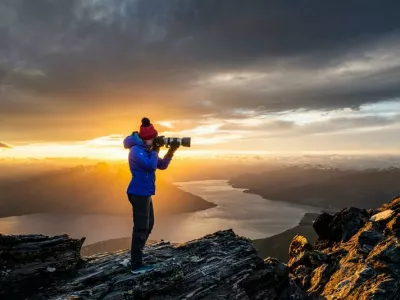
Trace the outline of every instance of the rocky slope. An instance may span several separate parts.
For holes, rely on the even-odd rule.
[[[273,258],[261,259],[249,239],[237,236],[232,230],[221,231],[187,243],[176,245],[161,241],[145,247],[145,262],[156,264],[155,270],[146,274],[132,276],[129,272],[129,254],[127,250],[81,258],[79,252],[84,240],[72,240],[68,236],[48,237],[39,235],[21,236],[0,236],[0,299],[7,299],[191,299],[381,299],[399,299],[400,291],[400,196],[377,210],[366,210],[349,207],[334,215],[321,214],[313,224],[319,239],[312,246],[303,236],[295,235],[289,248],[289,261],[287,265]]]
[[[228,229],[184,244],[175,246],[163,241],[146,246],[144,262],[156,264],[156,270],[146,274],[133,276],[129,272],[129,253],[125,251],[106,253],[80,259],[79,251],[83,241],[69,239],[65,236],[50,238],[42,236],[2,236],[0,240],[2,267],[0,299],[152,299],[274,299],[282,296],[284,300],[289,295],[302,295],[301,291],[288,276],[288,267],[272,258],[264,260],[259,257],[250,240],[238,236]]]
[[[368,210],[353,208],[347,208],[332,216],[328,214],[323,214],[318,217],[313,226],[319,237],[314,246],[310,245],[304,237],[296,236],[293,240],[289,250],[289,260],[288,265],[291,275],[295,279],[296,283],[312,297],[322,299],[400,299],[400,197],[396,197],[389,203],[376,210]]]

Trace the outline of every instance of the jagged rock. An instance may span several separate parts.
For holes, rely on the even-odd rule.
[[[366,210],[352,207],[350,208],[346,208],[333,216],[326,213],[321,214],[319,218],[317,218],[313,225],[314,228],[319,237],[314,246],[317,250],[322,250],[332,246],[335,243],[348,241],[362,227],[370,220],[370,213]]]
[[[302,265],[306,265],[309,263],[309,259],[308,250],[312,250],[312,247],[304,236],[296,235],[293,239],[290,245],[289,250],[289,259],[288,266],[291,271],[292,271],[298,267],[296,266]]]
[[[367,211],[370,217],[371,217],[376,214],[380,212],[376,209],[367,209]]]
[[[279,300],[289,299],[292,300],[312,300],[312,297],[311,297],[306,293],[291,279],[289,279],[289,285],[281,294],[279,298]]]
[[[332,235],[330,238],[332,241],[339,242],[339,241],[344,242],[348,241],[355,233],[357,233],[360,228],[364,226],[367,221],[368,223],[369,217],[368,212],[364,209],[360,209],[352,207],[350,208],[346,208],[334,216],[334,217],[330,224],[331,231]]]
[[[310,245],[305,237],[298,235],[293,239],[289,249],[289,260],[288,265],[289,269],[293,271],[295,269],[300,265],[304,265],[307,267],[314,267],[319,266],[324,263],[325,263],[328,258],[326,254],[320,251],[316,250]]]
[[[400,242],[399,238],[394,236],[390,236],[390,237],[386,239],[380,243],[371,251],[367,260],[368,261],[382,261],[388,263],[396,264],[400,264]]]
[[[291,274],[291,278],[304,290],[308,290],[308,289],[310,286],[311,277],[312,269],[303,265],[300,265],[296,268],[295,268]]]
[[[312,248],[312,246],[310,245],[305,237],[300,235],[296,235],[293,239],[290,245],[289,250],[289,256],[290,258],[295,256],[307,250],[311,250]]]
[[[310,299],[306,293],[291,279],[288,278],[289,272],[288,267],[274,258],[267,258],[264,262],[264,268],[248,278],[239,285],[244,288],[249,299],[258,299],[262,300],[267,299],[294,299],[301,300]]]
[[[77,266],[80,261],[80,249],[85,239],[71,239],[66,235],[50,237],[42,235],[19,235],[17,236],[0,234],[0,298],[7,294],[12,293],[15,295],[19,293],[28,292],[51,281],[55,277],[73,271]]]
[[[247,295],[251,299],[277,299],[282,290],[287,286],[288,276],[288,271],[287,266],[272,258],[267,258],[264,263],[264,268],[250,276],[240,283],[240,287],[244,289]]]
[[[374,215],[370,218],[370,221],[384,223],[391,218],[394,213],[394,211],[390,209],[388,209]]]
[[[391,233],[398,236],[400,235],[400,213],[397,213],[395,217],[393,217],[391,221],[386,225],[385,232],[386,235],[391,234]]]
[[[360,250],[366,253],[369,253],[377,243],[378,244],[384,237],[382,229],[379,224],[374,223],[376,222],[370,222],[365,225],[363,229],[358,232],[355,236],[357,236],[358,241],[357,239],[358,245]]]
[[[400,245],[399,228],[400,223],[399,198],[395,198],[392,202],[377,210],[378,214],[371,217],[372,212],[351,208],[345,209],[333,216],[325,214],[314,223],[314,229],[318,230],[320,238],[312,248],[304,238],[296,236],[293,240],[290,250],[291,258],[288,265],[290,271],[289,275],[300,288],[307,291],[309,297],[317,299],[399,299],[400,289]]]
[[[327,263],[320,266],[313,270],[311,277],[311,283],[310,281],[311,286],[308,290],[308,292],[312,295],[317,296],[322,290],[325,285],[329,280],[331,275],[336,269],[337,266],[329,264],[328,265]]]
[[[331,235],[330,223],[332,222],[333,218],[333,216],[327,213],[323,213],[317,217],[313,224],[313,227],[315,231],[319,237],[320,240],[324,240],[328,239]]]
[[[179,245],[173,245],[167,242],[154,243],[146,247],[144,251],[144,263],[151,261],[156,264],[155,270],[141,275],[134,276],[130,274],[130,254],[128,250],[100,254],[84,258],[82,263],[68,277],[54,278],[52,284],[36,285],[37,292],[29,295],[29,299],[113,299],[155,299],[159,300],[186,299],[236,299],[240,300],[261,299],[278,299],[284,295],[288,295],[294,299],[306,299],[305,293],[290,280],[287,266],[273,258],[263,260],[258,255],[250,240],[236,235],[230,230],[216,232],[199,239]],[[5,295],[5,299],[12,294],[15,290]]]
[[[289,268],[292,272],[292,277],[295,282],[306,291],[311,287],[311,291],[313,291],[312,285],[316,285],[314,281],[323,280],[321,279],[315,279],[318,275],[320,266],[324,268],[329,259],[328,255],[318,250],[314,250],[304,237],[300,236],[296,236],[293,240],[290,247],[290,259],[288,265]],[[329,278],[330,273],[323,277]],[[324,282],[327,282],[327,279],[323,278]],[[326,268],[331,271],[331,267]],[[318,274],[314,274],[316,271]]]
[[[385,204],[380,208],[377,210],[381,212],[385,210],[393,210],[400,209],[400,196],[397,196],[393,198],[389,203]]]

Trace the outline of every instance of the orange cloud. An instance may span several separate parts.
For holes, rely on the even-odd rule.
[[[11,146],[5,143],[1,142],[0,143],[0,148],[13,148]]]

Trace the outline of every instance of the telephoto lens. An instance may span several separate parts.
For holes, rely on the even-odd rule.
[[[170,137],[165,137],[163,138],[164,142],[164,146],[165,145],[169,147],[171,144],[171,143],[175,142],[181,146],[186,147],[190,147],[191,145],[191,138],[189,137],[180,138]]]

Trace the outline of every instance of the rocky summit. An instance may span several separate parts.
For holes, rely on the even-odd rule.
[[[313,299],[400,299],[400,196],[377,210],[346,208],[334,215],[324,213],[317,218],[313,226],[319,238],[312,246],[303,236],[295,236],[289,248],[289,261],[287,265],[273,258],[261,259],[249,239],[238,236],[231,230],[220,231],[180,245],[162,241],[148,245],[144,252],[144,261],[155,265],[155,270],[136,276],[130,274],[129,250],[125,250],[81,257],[80,252],[84,239],[71,239],[66,235],[51,237],[40,235],[0,235],[0,299],[163,299],[167,300],[178,299]]]
[[[377,210],[368,210],[353,208],[347,208],[334,215],[321,214],[312,225],[320,238],[311,246],[303,236],[296,236],[290,245],[288,266],[290,273],[290,277],[294,279],[297,285],[310,296],[315,299],[400,299],[400,197],[396,197],[389,203]]]
[[[43,236],[0,236],[1,255],[1,280],[0,299],[156,299],[274,299],[302,293],[295,283],[289,280],[287,266],[272,258],[264,260],[259,257],[250,240],[236,235],[230,230],[217,232],[199,239],[176,246],[163,241],[146,246],[144,253],[144,262],[155,264],[155,270],[144,274],[132,276],[130,272],[130,254],[128,250],[111,253],[107,253],[81,258],[79,252],[84,240],[74,240],[64,236],[50,238]]]

